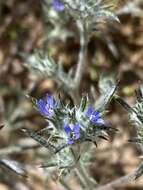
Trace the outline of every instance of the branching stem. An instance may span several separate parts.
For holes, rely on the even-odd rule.
[[[113,181],[107,184],[94,189],[95,190],[113,190],[115,188],[120,187],[120,186],[125,184],[130,181],[134,180],[141,176],[143,173],[143,163],[141,163],[138,168],[133,171],[132,173],[119,178],[119,179]]]
[[[79,30],[80,40],[80,50],[78,60],[77,67],[74,80],[74,88],[78,89],[80,85],[82,78],[85,66],[85,65],[87,58],[87,37],[85,23],[83,21],[79,20],[77,20],[77,26]]]

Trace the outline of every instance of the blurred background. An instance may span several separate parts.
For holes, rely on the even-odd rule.
[[[44,190],[48,189],[55,190],[62,190],[63,188],[56,180],[55,174],[51,174],[49,170],[37,167],[43,162],[48,159],[48,152],[33,140],[25,135],[21,129],[25,127],[30,129],[37,130],[46,126],[45,120],[39,115],[26,95],[29,95],[37,98],[42,97],[47,93],[54,94],[61,93],[65,99],[69,98],[57,85],[51,78],[39,76],[30,71],[25,65],[25,57],[31,54],[37,49],[43,49],[52,56],[55,61],[58,60],[63,63],[64,70],[68,71],[71,67],[75,67],[80,45],[78,39],[77,31],[74,27],[74,21],[67,18],[62,21],[62,15],[56,14],[57,21],[62,23],[56,25],[49,17],[50,9],[44,2],[36,0],[0,0],[0,123],[6,126],[0,130],[0,159],[17,161],[24,170],[18,172],[20,176],[13,172],[9,166],[9,162],[0,165],[0,190]],[[98,82],[101,72],[108,75],[113,74],[121,81],[117,92],[132,106],[135,101],[135,92],[143,81],[143,0],[120,0],[115,9],[121,23],[114,24],[110,22],[100,26],[98,31],[93,31],[88,47],[88,57],[87,68],[81,86],[81,93],[89,93],[91,85],[95,88],[98,95]],[[116,103],[113,100],[109,108],[109,112],[105,120],[120,131],[113,135],[109,142],[101,142],[93,153],[92,164],[90,167],[90,174],[97,179],[100,184],[104,184],[128,173],[134,170],[140,161],[140,153],[135,145],[128,143],[128,139],[136,135],[134,129],[128,121],[127,113]],[[141,176],[139,179],[122,187],[116,188],[120,190],[143,190],[143,179]],[[75,189],[79,189],[73,178],[68,178],[69,182]],[[29,177],[22,176],[26,174]],[[53,179],[56,181],[54,184]]]

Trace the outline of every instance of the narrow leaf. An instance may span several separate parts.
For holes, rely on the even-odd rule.
[[[55,153],[56,149],[56,147],[48,142],[45,138],[35,132],[25,129],[22,129],[23,133],[24,131],[25,133],[36,141],[43,146],[48,149],[53,153]]]
[[[22,177],[27,177],[27,173],[23,166],[21,166],[23,165],[15,161],[6,159],[1,159],[0,162],[0,164],[14,172],[19,175],[24,176]]]
[[[4,124],[0,124],[0,131],[4,126]]]
[[[101,96],[95,105],[96,110],[100,111],[100,112],[104,111],[106,107],[111,100],[117,88],[117,85],[119,84],[114,84],[116,85],[113,85],[106,90],[106,91],[107,92],[102,95]]]

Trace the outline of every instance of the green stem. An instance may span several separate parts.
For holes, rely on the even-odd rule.
[[[84,166],[82,166],[80,160],[78,160],[76,155],[75,154],[73,149],[71,147],[71,152],[75,160],[75,164],[76,172],[77,173],[82,185],[83,186],[84,186],[86,190],[92,190],[93,188],[93,186],[88,176],[86,171],[85,170]]]
[[[61,184],[65,189],[66,190],[74,190],[67,184],[68,183],[64,181],[66,180],[60,179],[59,181]]]
[[[77,168],[79,172],[83,178],[85,182],[86,188],[86,190],[92,190],[93,188],[90,180],[89,179],[89,178],[86,171],[85,172],[85,168],[81,165],[80,161],[77,166]]]
[[[75,172],[77,179],[79,183],[83,190],[84,189],[86,188],[86,184],[84,179],[80,172],[77,168],[75,168]]]
[[[77,26],[79,30],[80,40],[80,50],[78,60],[77,67],[74,80],[74,88],[77,89],[79,88],[83,75],[84,69],[85,69],[85,65],[87,58],[87,38],[86,29],[84,21],[80,20],[77,20]]]

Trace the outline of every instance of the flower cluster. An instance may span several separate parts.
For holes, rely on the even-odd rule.
[[[94,111],[93,107],[90,106],[87,108],[86,115],[93,124],[98,125],[104,125],[105,124],[104,120],[100,117],[100,115],[99,111],[94,112]]]
[[[91,20],[95,20],[98,22],[102,20],[108,19],[112,19],[118,21],[120,20],[115,15],[111,10],[110,11],[111,7],[114,7],[112,3],[113,2],[101,0],[100,1],[84,0],[62,0],[64,1],[58,0],[53,0],[52,3],[52,8],[56,10],[57,11],[63,11],[65,8],[69,9],[69,13],[72,14],[73,17],[77,18],[88,19],[89,21],[89,17]]]
[[[45,99],[42,99],[36,100],[36,104],[39,111],[41,115],[45,117],[49,120],[53,122],[53,124],[57,130],[57,133],[59,133],[59,139],[63,139],[66,143],[67,145],[71,145],[76,143],[83,142],[90,139],[92,141],[93,136],[95,136],[97,130],[102,130],[101,126],[106,125],[104,121],[101,117],[102,114],[98,111],[94,111],[93,107],[89,106],[86,101],[86,104],[84,108],[85,109],[80,110],[82,109],[75,107],[71,109],[71,108],[67,106],[62,106],[64,105],[61,101],[56,101],[52,96],[48,95],[47,95]],[[78,114],[75,113],[78,112]]]
[[[76,125],[72,124],[66,124],[64,125],[64,129],[67,135],[67,144],[71,145],[72,144],[73,144],[75,140],[79,140],[80,138],[80,124],[78,123],[74,124]]]
[[[44,116],[50,119],[51,118],[52,118],[54,114],[54,110],[57,108],[58,104],[58,102],[57,102],[49,95],[48,94],[45,100],[41,99],[37,100],[36,103],[36,104],[40,113]]]

